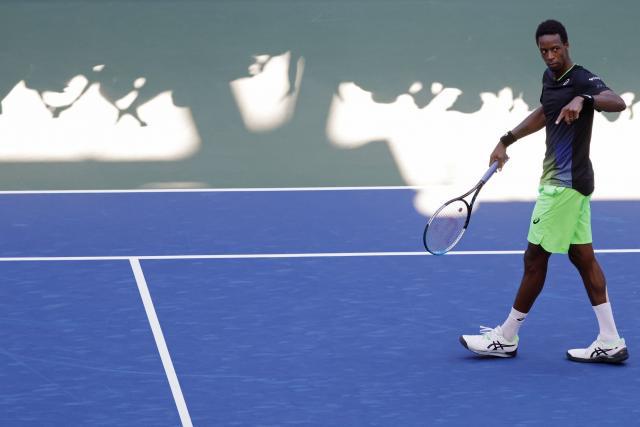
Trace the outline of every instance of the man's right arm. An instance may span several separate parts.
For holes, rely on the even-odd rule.
[[[501,138],[500,142],[496,146],[490,156],[490,165],[495,161],[499,161],[499,168],[500,170],[508,159],[506,152],[507,147],[517,140],[536,132],[545,127],[546,121],[542,105],[535,110],[511,131]]]

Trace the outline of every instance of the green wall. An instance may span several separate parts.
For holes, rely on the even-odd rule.
[[[203,145],[190,158],[169,162],[1,162],[0,167],[0,190],[137,188],[181,181],[204,187],[262,187],[404,185],[387,146],[382,141],[351,150],[335,147],[328,141],[325,128],[331,100],[341,82],[354,82],[372,93],[378,102],[391,102],[415,81],[438,82],[464,91],[453,109],[469,113],[480,107],[479,93],[510,87],[530,105],[535,105],[539,96],[539,81],[544,68],[532,39],[537,23],[552,16],[564,22],[568,29],[573,60],[600,74],[617,92],[637,92],[640,88],[636,42],[639,3],[632,1],[426,1],[255,1],[90,1],[5,1],[0,4],[0,99],[23,79],[29,88],[59,92],[70,78],[105,63],[110,73],[102,81],[104,90],[116,99],[128,92],[134,79],[143,75],[148,80],[140,96],[149,99],[166,90],[172,91],[175,104],[191,109]],[[254,54],[276,55],[289,51],[306,62],[294,118],[282,127],[266,133],[253,133],[245,129],[228,83],[246,75]],[[427,90],[418,94],[418,102],[425,106],[433,95]],[[496,129],[497,137],[506,129]]]

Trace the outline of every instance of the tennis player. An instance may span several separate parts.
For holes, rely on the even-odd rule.
[[[524,257],[524,274],[511,311],[503,324],[492,329],[482,327],[480,335],[462,335],[459,342],[476,354],[501,357],[515,357],[518,349],[518,332],[544,285],[549,257],[553,253],[567,254],[581,276],[599,325],[599,335],[589,347],[568,350],[567,356],[571,361],[617,363],[629,358],[625,341],[618,334],[607,292],[605,277],[595,257],[592,242],[590,211],[590,197],[594,189],[594,174],[589,156],[590,142],[594,111],[620,112],[626,108],[625,102],[615,93],[607,87],[601,78],[573,62],[570,58],[568,36],[565,28],[559,21],[547,20],[539,25],[535,34],[535,40],[542,58],[547,66],[542,79],[541,105],[517,126],[502,137],[490,157],[490,163],[497,160],[501,168],[507,158],[507,147],[517,140],[546,127],[546,150],[537,201],[532,216],[528,236],[528,245]]]

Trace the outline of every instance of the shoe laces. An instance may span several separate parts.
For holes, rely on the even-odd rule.
[[[501,331],[500,326],[498,326],[494,328],[488,327],[481,325],[480,328],[480,333],[488,339],[492,339],[497,335],[501,335]]]
[[[599,334],[596,339],[588,348],[588,349],[592,349],[598,347],[602,348],[607,347],[615,348],[621,345],[623,342],[621,338],[619,338],[610,342],[608,341],[604,341]]]

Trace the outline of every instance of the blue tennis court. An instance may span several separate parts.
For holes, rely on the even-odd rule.
[[[413,189],[395,189],[78,192],[6,192],[0,197],[1,227],[0,262],[2,321],[0,344],[0,422],[4,425],[247,425],[401,426],[490,424],[535,425],[633,424],[638,418],[640,320],[636,315],[640,300],[637,284],[640,271],[640,227],[637,221],[639,201],[593,202],[594,243],[607,278],[617,324],[629,347],[630,359],[621,366],[577,364],[565,360],[566,349],[590,344],[597,332],[597,323],[577,273],[565,257],[552,256],[546,286],[523,329],[518,357],[510,360],[478,359],[457,343],[459,334],[477,332],[479,325],[496,326],[507,315],[522,273],[522,256],[532,203],[482,203],[469,230],[453,254],[441,257],[426,256],[420,239],[425,220],[413,209]]]

